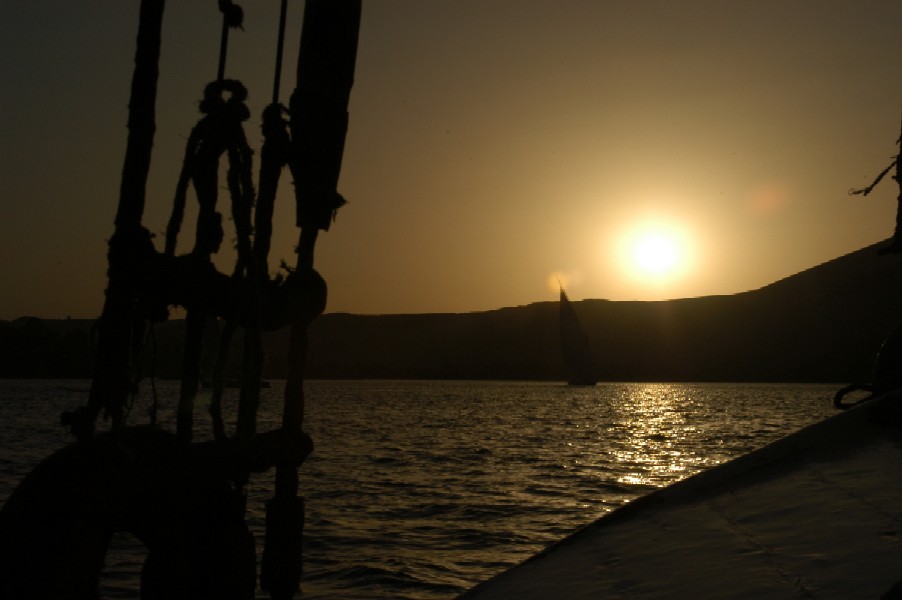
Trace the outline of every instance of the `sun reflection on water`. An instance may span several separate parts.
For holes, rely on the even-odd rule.
[[[611,398],[611,408],[617,415],[609,429],[615,429],[622,442],[609,450],[610,459],[616,466],[617,482],[629,485],[661,486],[697,471],[700,460],[696,453],[688,449],[690,438],[696,437],[697,429],[686,417],[694,402],[691,386],[676,384],[657,384],[638,384],[631,389],[622,389]],[[703,461],[708,467],[720,461],[709,462]]]
[[[765,444],[831,413],[833,387],[772,384],[668,384],[606,383],[591,387],[531,382],[310,381],[307,388],[306,424],[317,446],[299,473],[306,500],[304,596],[369,600],[376,597],[435,599],[450,597],[516,563],[631,500]],[[85,389],[67,392],[58,381],[5,381],[0,389],[0,503],[4,502],[20,479],[52,450],[69,442],[69,434],[55,424],[61,411],[72,406],[88,392],[83,382],[61,384]],[[109,571],[110,581],[137,595],[144,553],[128,553],[123,545]],[[272,496],[272,477],[256,477],[248,488],[248,523],[259,540],[265,529],[265,501]],[[260,430],[271,430],[281,422],[282,382],[261,393]],[[162,406],[176,406],[179,387],[175,381],[159,384]],[[161,427],[173,429],[175,410],[162,412]],[[149,406],[150,398],[143,398],[132,414]],[[237,395],[225,404],[235,410]]]

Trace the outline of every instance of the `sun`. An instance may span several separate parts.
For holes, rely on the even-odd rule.
[[[632,244],[632,260],[636,269],[648,275],[664,275],[673,269],[679,260],[679,249],[677,241],[670,235],[657,231],[649,231],[639,235]]]
[[[685,233],[674,224],[657,222],[646,222],[637,225],[627,231],[621,239],[620,246],[621,265],[625,272],[633,278],[649,284],[662,284],[672,282],[687,270],[689,261],[689,245]]]

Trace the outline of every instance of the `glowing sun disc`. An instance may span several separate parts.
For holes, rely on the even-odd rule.
[[[638,270],[651,275],[661,275],[669,272],[677,265],[679,258],[679,249],[677,241],[669,235],[659,232],[647,232],[638,237],[633,244],[632,251],[632,259],[635,266]]]
[[[625,228],[618,239],[618,252],[620,268],[630,278],[645,285],[661,286],[673,284],[684,276],[691,268],[693,249],[690,237],[682,225],[672,222],[649,221],[637,223],[629,228]]]

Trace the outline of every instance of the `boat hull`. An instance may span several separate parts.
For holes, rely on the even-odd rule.
[[[762,600],[804,597],[827,598],[899,598],[902,591],[902,546],[899,542],[899,523],[902,518],[902,394],[879,398],[802,430],[765,447],[632,502],[580,530],[519,565],[461,595],[460,600],[629,598],[636,600],[675,598],[717,598],[723,600]]]

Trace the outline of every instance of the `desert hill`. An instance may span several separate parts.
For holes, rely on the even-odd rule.
[[[869,378],[873,359],[885,336],[902,320],[902,256],[879,256],[875,244],[753,291],[736,294],[652,302],[585,300],[573,303],[601,365],[605,379],[621,381],[664,380],[727,381],[848,381]],[[310,333],[315,352],[310,364],[312,374],[323,376],[563,379],[563,368],[560,357],[556,301],[479,313],[426,315],[365,316],[332,314],[318,321]]]
[[[902,319],[902,256],[879,256],[875,244],[752,291],[737,294],[651,302],[586,300],[573,303],[601,365],[604,379],[615,381],[806,381],[845,382],[869,380],[874,357],[884,339]],[[311,347],[308,359],[309,378],[434,378],[562,380],[563,376],[557,325],[557,301],[540,303],[476,313],[385,315],[326,314],[315,322],[310,331]],[[19,319],[0,323],[0,377],[89,377],[88,321]],[[156,326],[158,377],[178,376],[182,322],[174,321]],[[285,367],[285,331],[267,336],[267,378],[281,378]]]

